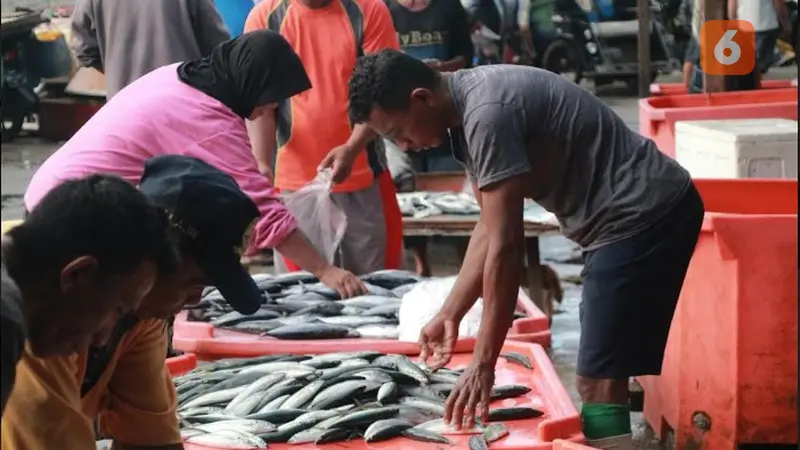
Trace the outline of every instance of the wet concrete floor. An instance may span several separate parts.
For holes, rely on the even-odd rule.
[[[58,147],[59,143],[48,142],[37,138],[30,133],[8,144],[3,144],[0,154],[2,158],[2,190],[2,220],[18,219],[22,217],[22,196],[31,176],[43,161]],[[581,287],[573,282],[562,281],[565,297],[553,319],[551,358],[563,382],[576,405],[580,403],[574,384],[574,378],[580,332],[578,313],[581,295]],[[574,258],[578,253],[576,245],[562,237],[547,237],[541,239],[541,253],[545,263],[554,268],[563,279],[576,277],[580,272],[582,265],[563,263]],[[625,93],[621,85],[602,89],[598,94],[634,129],[638,129],[638,99]],[[457,272],[458,263],[455,251],[447,241],[432,243],[431,254],[438,256],[433,262],[435,275],[451,275]],[[638,449],[650,450],[665,448],[655,440],[640,414],[633,413],[634,435]],[[792,78],[797,76],[796,68],[772,69],[768,78]],[[660,77],[659,82],[677,82],[677,74],[667,77]]]

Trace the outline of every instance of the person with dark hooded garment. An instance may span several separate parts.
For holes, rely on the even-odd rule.
[[[238,234],[242,241],[226,247],[237,260],[248,243],[259,249],[276,246],[345,297],[361,293],[364,288],[357,276],[329,265],[308,242],[270,184],[259,172],[251,151],[244,120],[273,112],[277,102],[311,88],[299,58],[280,35],[265,30],[242,36],[218,45],[208,58],[158,68],[120,91],[37,170],[24,197],[27,210],[33,210],[45,195],[64,180],[99,173],[115,174],[145,191],[148,168],[169,156],[193,157],[202,161],[171,169],[170,177],[162,177],[161,187],[150,194],[165,197],[164,184],[183,180],[183,190],[171,193],[165,203],[178,204],[171,209],[162,205],[176,228],[193,238],[192,230],[199,230],[187,217],[198,217],[198,207],[215,217],[242,218],[242,200],[233,201],[236,184],[252,207]],[[216,285],[222,293],[222,281],[197,258],[194,270],[184,257],[178,276],[158,278],[152,290],[132,316],[130,328],[124,328],[128,315],[109,331],[114,337],[109,345],[63,358],[25,359],[15,389],[3,416],[2,449],[87,449],[95,443],[94,421],[100,434],[114,439],[114,450],[177,450],[183,448],[179,428],[176,393],[164,362],[169,333],[164,320],[186,306],[199,302],[204,285]],[[239,313],[252,314],[261,306],[260,294],[248,276],[237,286],[228,286],[237,294],[226,298]],[[224,201],[196,190],[202,185],[229,193]],[[204,249],[223,245],[221,233],[198,233],[211,241]],[[227,185],[222,176],[210,177],[211,168],[231,176]],[[205,197],[205,205],[194,202],[192,211],[185,205],[197,196]],[[198,172],[189,170],[203,162],[211,166]],[[198,265],[206,276],[194,276]]]
[[[94,173],[112,173],[134,183],[140,179],[146,159],[163,154],[176,154],[196,157],[232,176],[257,205],[262,216],[254,224],[251,251],[276,249],[346,298],[366,292],[363,283],[352,273],[330,265],[308,241],[270,183],[259,171],[252,153],[245,122],[267,114],[276,114],[277,103],[312,88],[309,79],[298,56],[283,37],[271,31],[262,30],[246,34],[218,45],[207,58],[162,67],[140,78],[119,92],[70,139],[43,164],[32,178],[24,199],[28,211],[52,188],[65,180]]]

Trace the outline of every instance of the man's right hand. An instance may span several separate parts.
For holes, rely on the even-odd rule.
[[[353,165],[359,152],[346,145],[342,145],[334,148],[324,157],[317,170],[331,169],[331,175],[334,183],[342,183],[349,175]]]
[[[319,277],[320,281],[328,287],[337,291],[342,299],[353,297],[366,294],[367,290],[363,282],[356,276],[350,272],[334,266],[330,266],[323,270]]]
[[[445,316],[440,312],[422,329],[419,340],[419,345],[421,349],[420,357],[420,361],[424,363],[432,370],[437,370],[445,366],[450,360],[454,351],[455,345],[458,335],[459,321]]]

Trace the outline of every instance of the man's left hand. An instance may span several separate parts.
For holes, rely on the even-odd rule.
[[[474,424],[476,415],[480,417],[483,422],[488,422],[489,404],[495,377],[494,370],[494,364],[477,363],[473,362],[460,377],[455,387],[446,401],[444,421],[459,429],[463,426],[467,428],[472,428]]]

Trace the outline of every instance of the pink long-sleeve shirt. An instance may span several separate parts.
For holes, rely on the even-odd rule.
[[[252,152],[244,120],[219,101],[181,82],[176,73],[177,63],[156,69],[123,89],[93,116],[79,131],[47,160],[34,175],[25,194],[24,200],[27,210],[31,211],[44,195],[63,181],[98,173],[114,174],[134,184],[139,184],[146,159],[163,154],[175,154],[191,156],[201,159],[233,177],[242,189],[258,206],[261,216],[254,231],[254,246],[260,249],[271,248],[280,244],[297,226],[296,221],[280,200],[275,189],[259,171]]]

